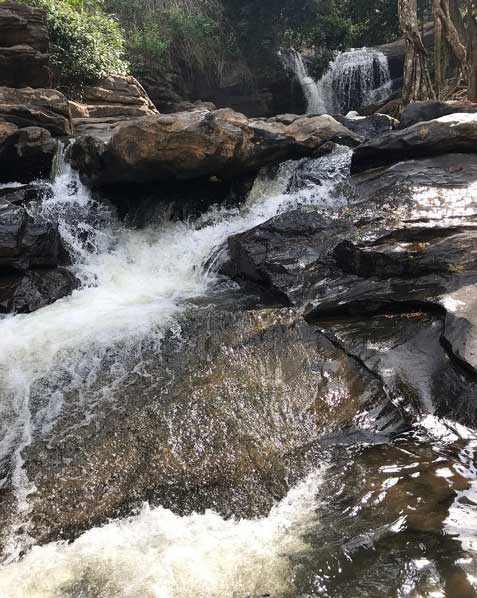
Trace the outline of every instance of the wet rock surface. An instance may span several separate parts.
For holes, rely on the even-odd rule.
[[[303,117],[289,116],[284,123],[281,118],[249,120],[241,114],[227,109],[214,111],[199,109],[195,111],[141,118],[122,126],[107,144],[90,137],[79,138],[72,149],[72,165],[95,184],[101,186],[123,182],[136,182],[141,183],[171,179],[190,179],[214,176],[228,178],[249,172],[255,172],[262,166],[288,159],[311,155],[327,142],[333,141],[354,146],[361,139],[329,116]]]
[[[291,485],[316,463],[323,443],[343,444],[386,437],[404,426],[400,411],[390,402],[379,380],[291,310],[267,310],[231,313],[208,309],[197,311],[164,339],[160,353],[151,346],[142,348],[141,375],[132,372],[118,381],[105,362],[102,372],[107,377],[97,381],[81,399],[83,408],[78,411],[78,397],[73,393],[67,397],[62,414],[46,435],[39,435],[23,453],[27,473],[36,490],[31,497],[32,534],[40,543],[59,536],[70,538],[87,529],[148,500],[182,514],[212,508],[222,514],[251,517],[267,513],[274,501],[285,495]],[[95,415],[91,421],[87,414],[87,400],[102,388],[109,391],[106,403],[89,405]],[[43,402],[40,398],[42,381],[32,388],[36,413],[32,419],[41,418]],[[65,372],[58,371],[57,384],[66,387]],[[10,504],[6,491],[3,506]],[[7,513],[0,508],[3,520]]]
[[[0,183],[6,183],[15,182],[28,183],[38,179],[48,179],[51,173],[52,166],[58,150],[58,143],[47,130],[37,127],[27,127],[14,131],[0,140],[0,159],[2,166],[0,173]]]
[[[69,294],[78,286],[78,282],[72,273],[61,266],[68,264],[68,258],[57,226],[31,216],[27,208],[30,202],[42,201],[48,193],[46,186],[31,186],[0,190],[0,312],[32,312],[53,302]]]
[[[451,152],[475,152],[477,140],[477,114],[463,113],[465,114],[452,114],[426,122],[418,123],[405,129],[386,133],[371,140],[359,146],[354,153],[352,161],[352,172],[357,173],[377,167],[409,159],[445,154]]]
[[[265,298],[303,309],[307,321],[318,321],[329,317],[368,316],[376,313],[422,311],[438,314],[444,322],[440,337],[453,357],[465,368],[476,371],[475,287],[477,279],[475,180],[477,161],[475,155],[447,155],[441,157],[407,162],[355,178],[349,190],[349,204],[330,215],[322,211],[303,209],[281,215],[248,232],[228,239],[231,262],[227,269],[241,283],[261,290]]]
[[[366,141],[384,133],[397,129],[398,121],[387,114],[380,114],[379,112],[368,116],[359,116],[357,115],[353,117],[339,115],[335,115],[334,118],[344,126],[362,137],[364,141]]]

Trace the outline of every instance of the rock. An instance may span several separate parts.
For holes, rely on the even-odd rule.
[[[0,270],[0,312],[7,313],[30,313],[53,303],[71,294],[80,284],[72,272],[62,267],[52,269],[38,269],[29,271],[24,274],[5,273]]]
[[[77,408],[78,397],[67,391],[62,414],[46,433],[38,431],[31,445],[23,451],[25,472],[36,489],[30,498],[32,526],[28,530],[38,542],[72,537],[119,514],[126,514],[146,500],[182,514],[212,508],[225,516],[253,517],[266,514],[277,499],[283,497],[291,486],[320,459],[320,444],[330,442],[347,444],[357,440],[380,440],[404,425],[398,410],[390,403],[378,380],[290,310],[269,310],[228,313],[216,308],[194,313],[163,339],[160,350],[147,344],[141,350],[146,377],[133,373],[112,384],[107,409],[95,409],[94,419],[85,420]],[[41,409],[45,400],[40,386],[32,390],[32,410]],[[104,389],[108,367],[97,382]],[[0,517],[5,523],[5,500],[0,508]],[[366,416],[370,408],[377,419]]]
[[[82,89],[82,99],[85,104],[92,105],[113,105],[137,106],[143,109],[144,113],[153,113],[157,112],[153,104],[141,84],[132,76],[112,75],[97,83],[95,86],[87,86]]]
[[[454,421],[466,423],[477,420],[477,403],[475,399],[477,388],[477,379],[462,369],[448,354],[441,341],[444,335],[446,326],[443,315],[425,313],[410,307],[408,311],[394,314],[379,315],[365,319],[361,317],[319,322],[319,329],[330,337],[350,355],[357,359],[378,376],[394,398],[403,406],[405,402],[419,406],[422,415],[430,414],[449,418]]]
[[[399,128],[404,129],[419,123],[434,120],[452,114],[462,114],[469,113],[473,114],[477,113],[477,103],[473,103],[465,100],[448,102],[438,101],[428,101],[414,102],[408,105],[401,114]]]
[[[68,263],[68,258],[59,233],[58,227],[43,220],[39,217],[33,218],[28,210],[28,206],[42,201],[50,192],[48,186],[36,185],[26,185],[20,187],[0,189],[0,312],[4,313],[15,312],[28,313],[45,306],[69,294],[78,286],[78,282],[72,273],[60,266]]]
[[[108,141],[117,129],[119,124],[134,118],[155,114],[157,111],[141,84],[133,76],[125,76],[113,75],[101,81],[95,86],[85,87],[82,91],[82,103],[70,102],[70,108],[73,119],[74,130],[76,135],[91,135]]]
[[[337,207],[334,215],[323,211],[303,209],[281,215],[247,232],[228,239],[232,264],[227,268],[240,283],[259,289],[267,300],[301,308],[309,321],[346,316],[369,316],[381,312],[421,311],[439,314],[445,321],[442,336],[452,357],[470,371],[477,371],[477,324],[475,314],[475,299],[477,287],[477,204],[473,189],[477,175],[477,156],[470,154],[449,154],[430,159],[404,162],[387,169],[376,170],[354,178],[354,187],[344,208]]]
[[[366,141],[386,132],[391,131],[397,127],[398,121],[390,116],[385,114],[375,113],[368,116],[359,116],[357,113],[352,116],[333,115],[335,119],[348,129],[360,136]]]
[[[29,193],[33,193],[33,188],[28,186],[22,190],[11,190],[9,195],[5,194],[0,198],[0,271],[12,270],[22,272],[34,268],[55,268],[62,262],[64,252],[62,243],[57,226],[40,220],[36,221],[30,216],[26,208],[19,202],[21,193],[25,199]],[[9,197],[14,199],[15,203],[9,201]]]
[[[358,137],[328,116],[298,117],[288,126],[274,120],[248,120],[244,115],[228,110],[199,110],[168,115],[157,115],[137,119],[120,127],[107,144],[102,144],[87,138],[80,138],[72,148],[72,165],[99,186],[130,182],[142,183],[171,179],[188,179],[216,176],[220,178],[228,178],[254,171],[267,164],[313,154],[326,142],[334,141],[355,146],[360,141]]]
[[[352,172],[356,173],[406,159],[445,154],[451,152],[477,152],[477,114],[452,114],[434,120],[414,125],[406,129],[386,133],[361,145],[355,150],[352,161]]]
[[[0,143],[2,143],[4,139],[5,139],[19,129],[17,126],[11,123],[5,122],[0,122]]]
[[[17,182],[27,183],[40,178],[49,178],[58,148],[58,144],[47,130],[36,127],[28,127],[15,131],[0,141],[0,159],[2,166],[0,173],[0,183]]]
[[[48,61],[49,37],[47,28],[45,11],[12,1],[0,3],[0,85],[17,88],[26,87],[47,87],[50,82],[50,72],[48,68]]]
[[[46,129],[56,136],[68,136],[72,134],[72,129],[69,104],[65,96],[57,90],[24,88],[25,89],[13,89],[5,87],[0,87],[0,120],[6,121],[15,124],[20,127],[38,126]]]

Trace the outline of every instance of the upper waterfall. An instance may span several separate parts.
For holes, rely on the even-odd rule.
[[[345,114],[351,110],[356,110],[367,104],[378,102],[386,99],[391,94],[391,80],[389,66],[386,56],[381,52],[372,48],[359,48],[338,54],[331,63],[321,79],[317,82],[311,77],[301,54],[295,50],[280,53],[284,66],[292,71],[302,87],[307,103],[307,113],[338,113]]]
[[[307,113],[327,113],[327,107],[323,101],[318,85],[314,79],[309,75],[307,68],[302,56],[298,51],[292,49],[285,52],[281,52],[280,56],[284,66],[294,74],[301,86],[307,103]]]

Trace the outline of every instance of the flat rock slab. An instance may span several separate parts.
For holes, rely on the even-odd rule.
[[[36,490],[30,497],[32,528],[28,531],[40,542],[74,536],[117,515],[124,515],[147,500],[183,514],[212,508],[226,516],[252,517],[268,513],[275,500],[281,498],[297,480],[320,460],[321,443],[349,443],[359,440],[374,441],[403,428],[404,422],[398,409],[391,403],[378,378],[309,325],[292,310],[267,310],[231,313],[209,308],[196,310],[163,340],[160,347],[146,341],[138,353],[129,351],[131,362],[128,375],[119,380],[114,365],[114,347],[107,353],[98,378],[79,395],[62,382],[67,370],[53,373],[65,396],[61,415],[46,433],[34,427],[32,444],[23,451],[26,474]],[[32,389],[32,422],[40,421],[45,407],[44,385],[41,380]],[[13,496],[4,490],[0,513],[3,523],[14,506]],[[94,397],[105,396],[98,404]]]

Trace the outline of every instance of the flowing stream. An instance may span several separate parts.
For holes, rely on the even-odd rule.
[[[314,161],[314,171],[319,171],[322,179],[295,193],[286,192],[297,165],[285,162],[273,176],[260,175],[246,203],[236,208],[214,208],[190,222],[172,222],[163,217],[142,230],[129,229],[117,218],[113,207],[96,201],[64,162],[52,186],[52,197],[36,208],[38,216],[58,222],[73,256],[73,269],[83,285],[73,295],[29,315],[7,316],[0,320],[0,470],[4,478],[0,486],[13,485],[16,511],[6,544],[4,563],[0,567],[0,597],[7,598],[287,598],[383,596],[474,596],[477,587],[476,530],[477,503],[475,457],[477,438],[475,431],[429,416],[396,442],[331,449],[319,465],[264,517],[249,519],[224,518],[212,511],[180,517],[169,510],[145,504],[140,513],[87,531],[72,543],[56,542],[36,547],[29,534],[29,512],[34,488],[26,472],[22,452],[33,440],[48,434],[62,413],[67,395],[73,391],[85,421],[91,420],[98,405],[107,404],[113,390],[110,382],[100,383],[105,355],[115,385],[134,367],[141,376],[141,340],[148,338],[160,349],[163,336],[200,299],[212,301],[234,288],[217,273],[225,257],[223,245],[229,236],[251,228],[284,211],[308,204],[330,213],[348,202],[339,189],[348,173],[350,150],[340,149],[331,156]]]

